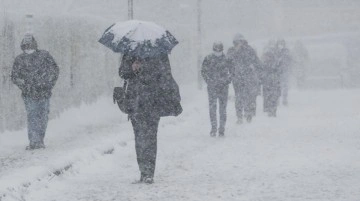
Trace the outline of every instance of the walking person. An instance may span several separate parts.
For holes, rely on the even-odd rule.
[[[144,182],[150,184],[154,182],[154,176],[156,163],[157,145],[157,135],[160,118],[166,116],[177,116],[182,112],[182,108],[180,104],[181,99],[178,86],[172,76],[168,55],[164,54],[155,57],[145,58],[140,58],[124,54],[119,70],[120,77],[126,80],[127,87],[126,97],[128,105],[128,112],[133,128],[135,136],[135,145],[138,165],[141,173],[140,182]]]
[[[36,149],[45,148],[44,139],[47,127],[50,102],[50,99],[52,95],[52,90],[55,85],[59,75],[59,68],[51,55],[47,51],[38,49],[36,39],[31,35],[27,33],[21,43],[21,48],[23,52],[15,58],[11,75],[11,78],[14,84],[18,86],[22,92],[22,98],[23,98],[27,114],[28,137],[30,142],[26,149],[31,150]]]
[[[225,55],[223,52],[223,44],[220,42],[215,42],[213,45],[213,53],[205,57],[204,61],[203,61],[201,73],[207,85],[208,96],[209,102],[209,108],[211,127],[210,136],[215,137],[217,132],[219,132],[219,137],[223,137],[225,132],[225,126],[227,117],[226,110],[228,99],[228,91],[229,85],[231,81],[231,77],[230,66],[229,66]],[[220,123],[219,130],[217,127],[217,103],[219,100],[219,105]]]
[[[290,51],[287,47],[284,39],[279,39],[276,44],[276,52],[278,60],[278,64],[281,69],[282,69],[281,78],[281,86],[282,94],[281,92],[282,100],[282,104],[285,106],[289,105],[288,104],[288,100],[289,82],[292,68],[292,59]]]
[[[227,57],[231,65],[231,70],[233,75],[232,82],[234,88],[235,94],[235,105],[237,117],[237,124],[243,124],[243,118],[246,118],[247,122],[251,122],[256,113],[256,98],[259,93],[261,67],[261,63],[254,49],[252,48],[241,34],[237,34],[234,38],[232,43],[235,45],[228,50]]]
[[[284,54],[284,45],[282,40],[276,42],[274,46],[267,48],[267,51],[264,52],[262,59],[264,64],[263,73],[264,74],[263,79],[263,88],[264,108],[264,112],[268,113],[268,116],[272,117],[276,117],[277,109],[280,98],[283,92],[284,101],[287,101],[287,92],[288,88],[286,86],[284,89],[284,77],[289,75],[283,75],[288,73],[289,58],[285,52]]]

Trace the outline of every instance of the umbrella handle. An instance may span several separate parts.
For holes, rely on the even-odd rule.
[[[125,93],[127,93],[128,87],[128,80],[124,80],[124,83]]]

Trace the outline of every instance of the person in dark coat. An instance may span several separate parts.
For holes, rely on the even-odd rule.
[[[240,124],[243,122],[243,117],[246,117],[247,122],[251,122],[253,117],[256,113],[256,98],[259,93],[261,67],[261,63],[255,51],[248,43],[241,34],[237,34],[234,38],[233,42],[234,46],[229,49],[227,53],[227,57],[231,65],[232,71],[233,76],[232,81],[235,93],[235,103],[237,118],[238,118],[237,123]]]
[[[282,93],[282,89],[283,85],[282,84],[284,78],[284,73],[287,73],[287,69],[289,64],[289,58],[287,53],[282,41],[277,41],[274,46],[268,47],[264,53],[262,58],[264,66],[263,71],[264,74],[263,79],[263,88],[264,108],[264,112],[267,112],[270,117],[276,117],[276,115],[279,99]]]
[[[155,58],[150,58],[142,59],[133,57],[128,55],[124,55],[119,69],[119,74],[121,78],[125,79],[127,86],[126,99],[127,97],[129,115],[133,128],[135,136],[135,145],[138,165],[141,173],[140,182],[144,182],[149,184],[153,183],[155,170],[157,149],[157,135],[160,118],[166,116],[177,116],[183,111],[180,103],[181,99],[178,86],[171,74],[171,69],[167,53]]]
[[[11,77],[13,83],[19,87],[22,92],[22,97],[24,101],[27,114],[28,136],[30,142],[27,149],[34,149],[45,148],[44,139],[48,122],[49,104],[52,94],[52,90],[55,85],[59,75],[59,68],[51,55],[47,51],[38,49],[36,39],[31,35],[27,34],[21,43],[21,48],[24,52],[16,57],[13,66]]]
[[[213,53],[205,57],[204,61],[203,61],[201,73],[207,85],[209,104],[209,108],[211,127],[210,136],[215,137],[217,132],[218,131],[220,137],[224,136],[226,120],[227,117],[226,110],[228,99],[228,91],[229,85],[231,81],[231,77],[230,66],[229,66],[225,55],[223,52],[223,44],[220,42],[215,42],[213,46]],[[220,125],[218,130],[217,125],[217,116],[216,112],[217,108],[217,101],[219,100]]]

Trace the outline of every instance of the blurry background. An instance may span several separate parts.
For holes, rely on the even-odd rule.
[[[133,0],[135,19],[154,21],[170,30],[181,43],[171,53],[171,60],[174,76],[180,84],[192,84],[198,88],[198,58],[202,59],[206,54],[210,53],[213,41],[223,41],[227,50],[232,44],[232,39],[235,33],[241,33],[257,51],[260,58],[264,47],[270,39],[285,38],[295,60],[304,60],[301,65],[293,65],[292,76],[292,89],[298,88],[298,78],[303,77],[302,89],[331,89],[360,87],[360,0],[200,0],[201,38],[198,37],[198,0]],[[26,31],[26,14],[33,14],[33,31],[40,49],[48,50],[54,57],[60,67],[60,77],[56,86],[52,101],[51,116],[55,117],[68,108],[96,101],[99,96],[104,95],[111,96],[113,87],[122,84],[117,74],[120,56],[112,52],[97,42],[104,30],[114,22],[128,20],[128,0],[0,0],[0,132],[6,129],[19,129],[25,125],[25,112],[19,91],[10,81],[10,74],[14,57],[21,53],[20,43]]]

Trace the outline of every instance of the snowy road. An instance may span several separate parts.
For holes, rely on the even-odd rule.
[[[235,125],[234,102],[229,102],[226,138],[209,138],[209,129],[206,92],[185,94],[184,103],[184,113],[178,118],[170,118],[162,119],[159,131],[157,168],[154,185],[132,184],[139,176],[135,155],[134,144],[130,123],[108,103],[101,99],[97,104],[78,109],[80,115],[89,110],[85,120],[76,120],[77,109],[50,123],[49,130],[54,132],[54,136],[49,136],[48,149],[37,152],[14,151],[23,147],[26,141],[18,138],[4,138],[10,134],[23,138],[23,132],[0,133],[1,145],[7,140],[6,149],[1,147],[1,152],[0,191],[5,196],[0,196],[0,200],[72,201],[149,200],[161,201],[176,200],[206,201],[219,200],[254,201],[305,200],[328,201],[360,201],[360,90],[338,91],[291,92],[289,108],[281,107],[277,119],[269,119],[258,109],[257,116],[252,124]],[[46,173],[69,163],[73,165],[58,176]],[[114,147],[112,154],[102,153]],[[96,108],[104,108],[100,113]],[[64,124],[68,124],[65,128],[61,128]],[[18,183],[21,187],[14,188]]]

